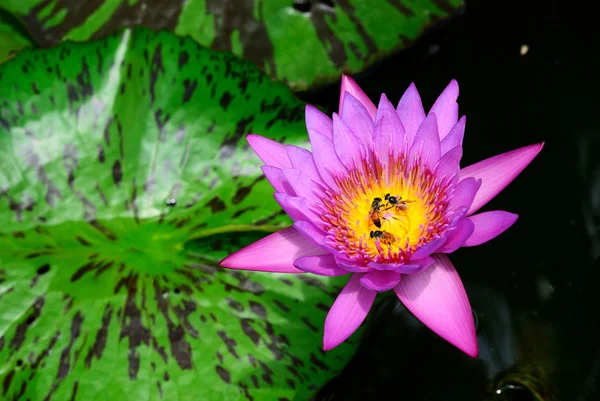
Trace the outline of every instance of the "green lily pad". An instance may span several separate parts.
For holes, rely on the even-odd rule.
[[[217,50],[226,50],[251,61],[274,78],[285,82],[295,90],[304,90],[317,84],[338,80],[341,72],[358,72],[385,55],[410,45],[431,24],[450,15],[463,5],[463,0],[383,0],[374,5],[372,0],[273,0],[269,1],[237,0],[169,0],[158,3],[144,0],[108,0],[83,3],[79,0],[4,0],[0,6],[17,15],[27,27],[35,41],[43,46],[55,45],[64,38],[80,41],[101,37],[122,27],[140,24],[156,30],[168,29],[182,35],[190,35],[199,43]]]
[[[31,47],[31,43],[27,36],[20,27],[16,26],[16,21],[7,13],[1,10],[0,11],[0,64],[11,58],[21,50]]]
[[[303,106],[283,85],[274,83],[250,64],[226,53],[215,52],[169,33],[138,29],[84,44],[67,43],[51,50],[25,51],[0,67],[0,264],[0,398],[8,400],[112,400],[305,399],[343,366],[353,349],[348,343],[329,353],[321,351],[322,323],[341,282],[296,276],[236,272],[215,267],[217,259],[289,222],[271,196],[273,190],[261,175],[258,158],[249,150],[243,135],[252,131],[291,143],[304,143]]]

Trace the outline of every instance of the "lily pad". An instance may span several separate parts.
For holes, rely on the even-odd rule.
[[[16,25],[16,22],[13,17],[0,9],[0,64],[11,58],[21,50],[30,47],[31,43],[26,34],[20,27]]]
[[[156,30],[168,29],[182,35],[190,35],[199,43],[217,50],[226,50],[251,61],[274,78],[285,82],[295,90],[304,90],[317,84],[338,80],[341,72],[358,72],[385,55],[410,45],[431,24],[450,15],[464,4],[462,0],[383,0],[374,5],[372,0],[274,0],[261,2],[253,0],[169,0],[160,2],[148,0],[104,0],[85,2],[78,0],[4,0],[1,6],[19,17],[37,43],[43,46],[55,45],[64,38],[79,41],[102,37],[122,27],[143,25]]]
[[[281,84],[274,83],[250,64],[228,54],[213,51],[169,33],[138,29],[84,44],[67,43],[53,49],[23,52],[0,68],[0,280],[0,398],[8,400],[94,400],[305,399],[343,366],[353,346],[325,353],[321,350],[322,322],[340,283],[333,280],[236,272],[215,268],[215,262],[226,254],[289,222],[271,196],[273,190],[260,174],[259,161],[247,147],[243,134],[253,131],[289,142],[304,142],[303,105]]]

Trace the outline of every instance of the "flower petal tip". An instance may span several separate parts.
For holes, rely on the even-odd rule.
[[[329,338],[325,335],[324,334],[323,341],[323,350],[325,351],[329,351],[336,347],[341,343],[337,342],[339,343],[334,342]]]
[[[469,238],[461,245],[467,247],[480,245],[493,239],[501,234],[513,225],[517,221],[519,216],[516,214],[504,211],[491,211],[472,215],[466,219],[473,222],[474,226],[474,230]]]
[[[230,256],[227,257],[221,260],[218,264],[219,267],[226,268],[232,268],[230,264]]]
[[[470,348],[466,348],[462,350],[465,353],[472,358],[476,359],[478,357],[479,353],[479,349],[477,343],[475,343],[475,346]]]
[[[476,331],[472,312],[465,289],[455,269],[447,257],[442,254],[434,254],[435,263],[421,274],[409,276],[403,276],[401,281],[394,289],[399,299],[413,315],[438,335],[471,357],[475,357],[478,352]]]
[[[461,169],[460,174],[460,179],[471,177],[483,180],[481,188],[478,190],[474,200],[467,214],[471,215],[493,198],[517,177],[538,155],[544,146],[544,142],[540,142],[497,155]]]
[[[453,89],[454,92],[455,90],[458,95],[459,90],[459,86],[457,80],[453,78],[450,82],[448,86],[448,87]]]

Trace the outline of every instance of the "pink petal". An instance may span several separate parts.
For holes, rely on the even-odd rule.
[[[440,157],[440,142],[438,134],[437,120],[435,113],[430,113],[420,126],[415,137],[409,153],[409,161],[412,162],[416,156],[419,156],[431,170],[438,161]]]
[[[342,120],[352,131],[358,139],[365,147],[367,149],[372,149],[372,136],[374,124],[373,119],[369,114],[365,107],[355,97],[350,94],[346,94],[340,116]],[[335,129],[335,121],[334,123],[334,131]]]
[[[463,246],[474,246],[482,244],[494,238],[502,233],[515,223],[518,219],[518,215],[504,211],[491,211],[470,216],[468,218],[474,225],[474,230],[471,236],[466,241]]]
[[[298,196],[306,199],[314,203],[320,201],[324,196],[322,188],[309,177],[301,171],[297,169],[290,168],[288,169],[283,169],[282,172],[288,184],[293,190],[292,196]]]
[[[361,148],[361,143],[352,130],[334,113],[333,116],[333,142],[336,154],[344,166],[350,170],[359,165],[359,161],[363,158],[362,156],[364,152]]]
[[[451,210],[460,208],[461,207],[470,207],[474,199],[477,192],[481,185],[481,180],[477,180],[473,178],[465,178],[456,185],[455,190],[453,196],[449,202],[449,207]]]
[[[311,222],[307,221],[296,221],[293,226],[297,230],[305,236],[305,238],[309,239],[315,244],[324,248],[326,248],[324,245],[326,240],[325,233]]]
[[[401,120],[405,130],[405,141],[407,150],[411,147],[417,131],[425,118],[425,113],[422,104],[420,96],[414,83],[411,84],[401,98],[397,107],[397,112]]]
[[[338,266],[343,268],[348,271],[352,272],[363,273],[370,271],[372,269],[367,268],[363,265],[356,262],[357,261],[350,260],[344,256],[339,254],[335,254],[335,259]]]
[[[262,166],[261,169],[267,179],[271,184],[274,188],[276,192],[279,192],[294,196],[296,195],[292,187],[284,175],[283,171],[279,168],[274,167],[270,166]]]
[[[319,216],[311,209],[312,203],[304,198],[290,196],[283,193],[275,193],[274,196],[276,200],[288,215],[295,221],[300,221],[304,220],[309,221],[320,221]]]
[[[252,244],[245,247],[222,260],[218,266],[233,269],[285,273],[303,273],[292,264],[295,260],[304,256],[308,256],[321,255],[327,252],[314,244],[293,227],[290,227],[269,235]]]
[[[338,267],[336,262],[334,256],[330,254],[326,254],[327,255],[309,256],[300,258],[295,261],[294,264],[297,268],[303,271],[323,276],[341,276],[349,273],[348,271]]]
[[[360,283],[361,274],[353,274],[352,276],[335,301],[328,314],[325,321],[323,344],[324,350],[330,350],[343,342],[361,325],[369,311],[373,303],[377,293],[367,289]]]
[[[374,149],[385,168],[390,164],[389,159],[393,160],[397,159],[404,144],[404,128],[400,119],[392,104],[388,100],[386,96],[382,94],[379,104],[377,113],[375,126],[373,134]]]
[[[449,151],[442,156],[439,160],[435,168],[434,172],[435,176],[439,179],[445,178],[450,178],[458,175],[459,171],[459,164],[463,154],[462,147],[459,146]]]
[[[322,183],[321,178],[315,164],[312,153],[308,150],[303,148],[292,145],[286,145],[286,150],[290,161],[293,168],[300,170],[310,177],[313,181],[317,182]]]
[[[246,138],[250,146],[265,165],[271,166],[279,168],[286,167],[291,167],[291,165],[284,145],[270,139],[254,134],[248,134]]]
[[[408,274],[410,275],[419,274],[432,264],[435,260],[430,256],[425,257],[420,259],[412,259],[406,264],[400,267],[397,271],[402,274]]]
[[[544,144],[543,142],[537,144],[531,145],[498,155],[464,168],[460,172],[460,179],[471,177],[482,180],[482,184],[476,195],[474,200],[467,214],[472,214],[493,198],[509,184],[537,155],[541,150]]]
[[[442,155],[454,148],[458,146],[462,146],[465,130],[466,120],[466,116],[463,116],[454,126],[450,131],[443,139],[440,144],[441,150]]]
[[[400,275],[397,271],[383,270],[376,270],[364,274],[360,280],[361,284],[372,291],[381,292],[387,291],[393,288],[397,285],[400,280]]]
[[[337,156],[332,141],[323,135],[311,130],[308,131],[311,144],[312,151],[315,164],[323,181],[331,188],[337,188],[337,185],[335,181],[336,176],[346,175],[347,171]]]
[[[376,117],[377,110],[374,104],[351,77],[345,74],[342,75],[341,86],[340,98],[339,107],[339,114],[342,114],[342,109],[345,99],[346,92],[350,94],[358,100],[365,108],[373,120]]]
[[[411,255],[409,263],[414,263],[413,260],[418,260],[426,257],[435,252],[442,246],[445,241],[445,238],[438,238],[431,241],[422,245],[418,250]]]
[[[420,274],[416,275],[405,275],[400,282],[394,289],[398,297],[407,308],[422,322],[437,334],[473,358],[477,357],[478,353],[477,340],[471,307],[462,283],[455,269],[447,257],[442,254],[436,254],[433,258],[437,261]]]
[[[330,118],[315,107],[308,104],[305,109],[305,119],[306,125],[308,130],[313,130],[322,134],[331,139],[332,135],[332,122]]]
[[[436,113],[439,131],[439,136],[440,140],[444,139],[457,122],[458,120],[458,105],[456,101],[459,94],[459,89],[457,81],[453,79],[450,83],[440,95],[432,107],[429,113]]]
[[[458,223],[457,228],[450,233],[446,241],[442,247],[437,252],[444,253],[451,253],[453,252],[465,244],[465,241],[472,235],[474,230],[474,223],[466,218]]]

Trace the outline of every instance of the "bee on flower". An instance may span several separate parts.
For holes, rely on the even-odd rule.
[[[272,234],[225,258],[219,265],[226,268],[284,273],[307,273],[328,276],[350,275],[349,280],[333,304],[325,320],[323,344],[325,351],[334,348],[348,338],[363,322],[378,292],[393,290],[401,302],[422,322],[441,337],[472,357],[478,356],[478,345],[469,300],[456,270],[446,255],[460,248],[479,245],[496,237],[515,223],[518,215],[503,211],[476,212],[509,184],[541,151],[543,143],[534,144],[495,156],[460,169],[466,117],[458,118],[458,84],[453,79],[426,114],[415,85],[411,84],[395,108],[383,94],[377,108],[350,77],[343,75],[339,111],[330,118],[311,106],[306,106],[306,123],[312,151],[290,145],[284,145],[257,135],[249,135],[246,140],[264,163],[263,172],[275,189],[275,199],[294,221],[293,226]]]

